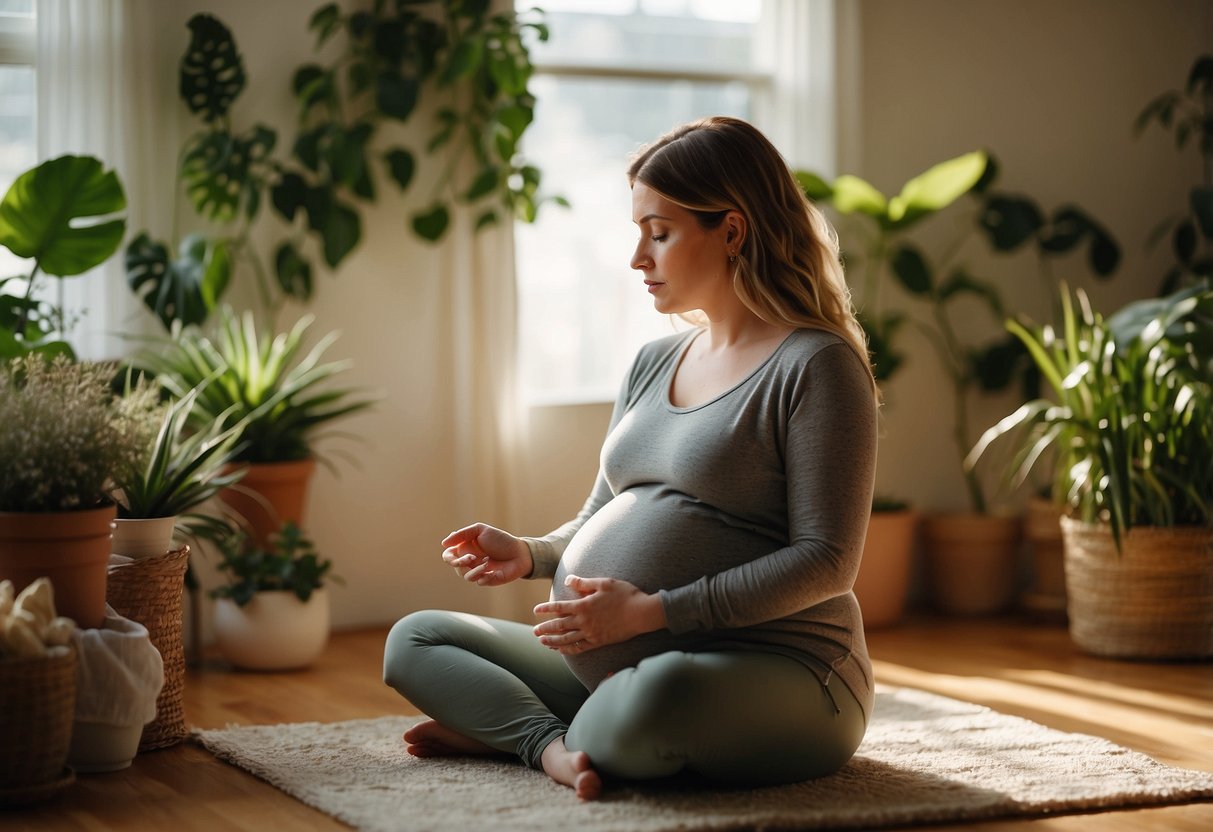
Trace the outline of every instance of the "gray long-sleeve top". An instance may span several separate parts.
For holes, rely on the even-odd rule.
[[[553,599],[564,600],[575,596],[563,583],[566,574],[622,579],[649,593],[660,593],[669,628],[566,658],[572,670],[591,690],[610,673],[664,651],[761,650],[785,655],[805,663],[827,684],[836,674],[870,714],[873,682],[859,608],[851,589],[858,569],[870,511],[876,452],[876,406],[870,379],[859,357],[838,337],[819,329],[793,331],[771,356],[735,387],[703,404],[682,408],[670,404],[669,393],[675,370],[696,331],[670,336],[646,345],[637,356],[616,402],[595,487],[576,518],[543,538],[526,538],[535,563],[533,578],[553,577]]]

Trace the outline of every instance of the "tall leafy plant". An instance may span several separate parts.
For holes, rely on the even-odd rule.
[[[46,161],[17,177],[0,203],[0,243],[18,257],[31,261],[29,274],[0,279],[0,360],[9,359],[31,352],[74,355],[70,346],[62,337],[67,326],[61,308],[36,298],[36,287],[43,274],[63,278],[81,275],[104,262],[116,251],[125,232],[125,219],[118,215],[127,207],[124,191],[115,171],[107,171],[95,157],[66,155]]]
[[[1030,401],[986,431],[965,460],[971,470],[984,455],[1001,445],[1003,467],[1013,485],[1023,481],[1049,448],[1056,450],[1052,490],[1057,503],[1069,505],[1085,522],[1107,521],[1118,546],[1132,526],[1213,525],[1213,288],[1205,281],[1160,299],[1134,302],[1106,319],[1094,310],[1081,290],[1072,296],[1063,287],[1061,331],[1049,326],[1031,328],[1012,320],[1006,326],[1025,345],[1049,386],[1051,396]]]
[[[319,8],[310,21],[318,46],[343,35],[342,53],[330,64],[311,63],[299,68],[292,81],[300,112],[300,132],[291,152],[298,168],[286,173],[273,191],[274,204],[288,220],[302,213],[311,229],[331,220],[331,212],[353,237],[361,232],[357,214],[348,210],[342,198],[369,201],[377,196],[372,170],[378,162],[401,191],[410,187],[419,166],[416,152],[385,138],[387,125],[410,120],[428,89],[433,89],[437,123],[425,148],[439,172],[419,207],[411,211],[410,228],[423,239],[439,240],[449,227],[453,203],[478,206],[476,229],[516,216],[533,222],[540,204],[540,171],[520,156],[520,141],[533,118],[534,100],[527,87],[533,70],[522,34],[530,28],[544,41],[549,32],[536,15],[490,14],[490,0],[426,0],[390,3],[377,0],[370,9],[344,14],[335,2]],[[470,160],[475,171],[466,179],[460,174]]]
[[[1118,266],[1120,254],[1116,240],[1094,219],[1075,205],[1063,205],[1048,214],[1030,197],[991,189],[998,174],[997,160],[985,152],[976,151],[945,161],[906,182],[898,194],[889,198],[860,177],[846,174],[830,182],[804,171],[797,175],[808,197],[829,204],[851,222],[847,227],[856,237],[842,240],[849,270],[861,269],[864,307],[859,318],[867,331],[878,381],[889,381],[908,357],[898,342],[906,325],[915,326],[928,340],[951,387],[952,437],[959,464],[971,449],[969,405],[974,393],[1004,390],[1018,379],[1030,397],[1037,383],[1023,345],[1011,335],[981,344],[966,343],[956,324],[962,310],[957,303],[965,298],[978,300],[999,324],[1008,316],[1001,290],[994,281],[977,276],[962,258],[975,238],[984,241],[988,249],[1000,255],[1031,251],[1036,257],[1035,270],[1047,297],[1054,294],[1051,260],[1084,249],[1089,269],[1099,278],[1107,278]],[[969,218],[958,223],[955,236],[931,255],[907,233],[921,222],[958,203],[965,196],[970,196]],[[973,470],[960,465],[972,511],[986,513],[989,504],[982,481]],[[899,309],[886,312],[881,295],[884,282],[895,281],[914,302],[913,315]]]
[[[1168,294],[1186,283],[1213,277],[1213,55],[1202,55],[1194,62],[1183,90],[1171,90],[1152,100],[1139,115],[1135,123],[1135,131],[1140,135],[1153,121],[1173,133],[1177,149],[1183,151],[1191,141],[1200,156],[1200,175],[1195,185],[1189,190],[1188,203],[1183,210],[1164,219],[1151,234],[1150,241],[1155,244],[1169,235],[1175,260],[1162,279],[1161,294]]]
[[[180,65],[180,97],[200,125],[181,150],[177,181],[196,213],[220,232],[185,234],[173,255],[168,244],[143,231],[126,248],[128,283],[170,330],[174,322],[201,324],[218,307],[238,263],[246,263],[254,274],[263,307],[272,313],[286,297],[307,302],[313,292],[315,259],[336,270],[364,237],[360,206],[377,200],[384,180],[405,196],[421,163],[414,151],[392,140],[389,125],[408,121],[428,96],[443,105],[434,107],[435,129],[425,149],[439,172],[428,195],[408,198],[411,231],[429,242],[443,238],[455,203],[477,206],[477,230],[512,215],[532,222],[543,199],[538,195],[541,173],[519,155],[520,142],[533,117],[534,100],[526,87],[533,71],[521,34],[530,28],[546,39],[544,24],[508,14],[489,14],[489,0],[376,0],[371,7],[345,14],[336,3],[323,6],[309,19],[318,50],[343,35],[341,55],[332,64],[308,63],[293,73],[292,86],[300,111],[299,131],[285,148],[290,156],[274,156],[280,145],[277,132],[264,124],[238,127],[232,115],[249,79],[232,33],[218,18],[202,13],[189,20],[191,40]],[[289,228],[267,259],[254,248],[251,233],[267,205]],[[475,173],[466,182],[461,176],[470,161]],[[177,239],[176,218],[170,239]]]

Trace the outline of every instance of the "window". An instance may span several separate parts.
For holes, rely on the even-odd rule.
[[[34,0],[0,0],[0,199],[17,177],[36,163],[35,125],[35,107],[36,95],[34,69],[35,38],[34,21]],[[0,247],[0,279],[22,273],[26,265],[6,249]]]
[[[612,401],[635,351],[646,341],[673,332],[671,320],[656,313],[638,275],[627,266],[638,234],[630,216],[631,201],[625,175],[628,160],[638,148],[680,123],[708,115],[735,115],[763,125],[762,111],[774,77],[762,50],[762,0],[546,0],[540,3],[552,35],[548,42],[530,44],[536,73],[531,86],[537,100],[535,120],[526,137],[525,154],[544,171],[543,192],[567,197],[571,210],[545,204],[537,223],[516,225],[519,302],[520,378],[524,395],[531,404]],[[531,0],[518,1],[519,12],[531,8]]]

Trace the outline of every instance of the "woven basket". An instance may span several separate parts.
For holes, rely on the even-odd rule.
[[[0,737],[4,750],[0,757],[0,803],[20,803],[25,792],[33,792],[62,778],[67,758],[75,712],[76,686],[76,654],[73,648],[65,648],[45,657],[31,658],[0,657]]]
[[[182,547],[162,555],[111,566],[108,574],[107,601],[119,615],[138,622],[147,628],[152,643],[161,654],[164,670],[164,684],[157,700],[157,717],[145,726],[139,745],[139,752],[171,746],[185,739],[188,734],[184,716],[184,694],[185,668],[182,603],[185,573],[188,566],[189,546]]]
[[[1062,518],[1065,558],[1066,586],[1071,637],[1081,649],[1097,655],[1121,658],[1160,659],[1205,658],[1213,655],[1213,528],[1174,527],[1134,527],[1123,539],[1123,551],[1117,552],[1108,526]]]

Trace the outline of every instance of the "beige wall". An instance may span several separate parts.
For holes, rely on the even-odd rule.
[[[1102,306],[1151,292],[1166,256],[1146,257],[1142,249],[1149,228],[1179,202],[1197,170],[1194,157],[1179,157],[1161,133],[1134,140],[1130,124],[1151,97],[1182,82],[1195,55],[1213,41],[1213,5],[1203,0],[912,0],[863,0],[858,6],[860,54],[853,61],[860,101],[851,103],[860,137],[839,155],[885,192],[941,159],[979,146],[994,149],[1003,164],[1003,188],[1027,192],[1048,206],[1074,200],[1102,219],[1123,245],[1125,262],[1113,283],[1094,292]],[[313,535],[348,583],[334,595],[334,624],[340,628],[383,623],[413,609],[438,605],[480,611],[526,608],[543,590],[526,586],[505,605],[459,583],[438,561],[438,541],[447,530],[472,519],[457,513],[459,486],[450,470],[452,394],[440,360],[451,336],[451,300],[432,274],[441,250],[419,243],[405,230],[403,210],[389,198],[371,213],[364,243],[336,276],[320,275],[314,304],[318,331],[343,330],[331,355],[355,359],[354,381],[378,389],[384,398],[374,411],[347,424],[366,441],[350,446],[358,467],[340,464],[340,476],[320,470],[311,503]],[[964,496],[942,414],[946,391],[923,342],[912,339],[913,361],[890,389],[878,478],[880,490],[905,495],[927,510],[959,507]],[[575,513],[592,483],[609,405],[535,408],[530,414],[512,526],[519,533],[541,534]],[[165,36],[186,44],[184,22],[194,10],[209,9],[235,30],[251,79],[238,117],[265,119],[288,131],[294,114],[287,92],[290,73],[312,53],[304,22],[314,3],[182,0],[157,6]],[[1013,307],[1037,313],[1042,307],[1028,264],[974,261],[973,268],[1005,284]],[[998,401],[978,412],[978,421],[1001,415],[1010,402]],[[179,48],[172,48],[165,83],[174,83]],[[974,315],[980,331],[994,328]]]

